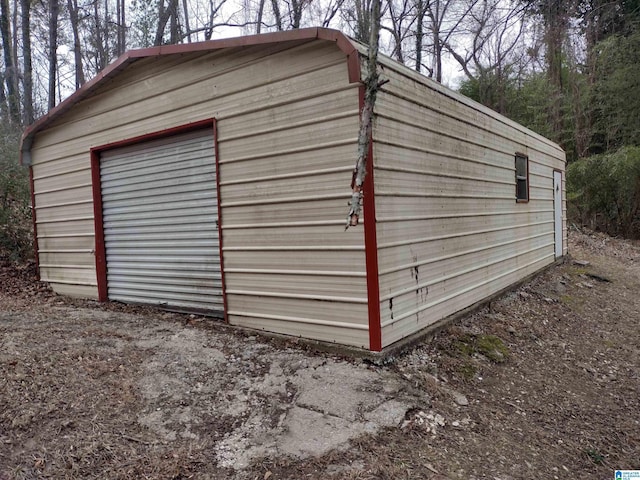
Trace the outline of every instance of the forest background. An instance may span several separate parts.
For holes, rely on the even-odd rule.
[[[640,238],[640,0],[381,0],[380,51],[559,143],[568,154],[567,189],[570,222],[631,238]],[[0,257],[10,260],[27,260],[33,255],[28,171],[17,162],[19,141],[23,128],[48,111],[127,50],[163,44],[187,43],[224,37],[316,26],[336,28],[366,44],[373,21],[371,0],[0,0]]]

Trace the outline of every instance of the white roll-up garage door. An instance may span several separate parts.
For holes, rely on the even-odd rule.
[[[102,152],[100,166],[108,295],[109,299],[130,303],[152,304],[175,308],[205,310],[222,313],[223,309],[219,247],[215,156],[212,130],[206,130]]]

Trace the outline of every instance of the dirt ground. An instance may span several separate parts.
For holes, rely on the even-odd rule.
[[[611,479],[615,469],[640,469],[640,245],[598,234],[570,231],[570,259],[454,324],[382,366],[312,350],[296,340],[276,340],[231,329],[213,320],[117,304],[104,305],[56,296],[34,280],[33,267],[0,263],[0,480],[29,478],[274,479]]]

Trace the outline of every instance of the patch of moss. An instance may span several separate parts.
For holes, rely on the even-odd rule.
[[[509,355],[509,349],[500,338],[494,335],[482,335],[464,334],[452,341],[447,352],[450,356],[469,358],[477,353],[483,355],[491,361],[497,363],[503,363]]]
[[[461,364],[457,366],[456,371],[464,380],[468,381],[472,380],[475,376],[477,372],[477,368],[471,361],[466,361]]]
[[[596,449],[590,448],[585,451],[585,452],[592,462],[596,464],[597,465],[602,465],[604,462],[605,458],[603,454],[602,454],[598,451]]]
[[[476,346],[477,352],[482,354],[490,360],[496,363],[500,363],[504,362],[509,354],[508,348],[500,338],[494,335],[480,335],[476,337]]]

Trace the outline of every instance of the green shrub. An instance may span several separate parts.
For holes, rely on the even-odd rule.
[[[572,163],[567,170],[567,189],[568,213],[571,221],[614,235],[622,235],[629,238],[640,238],[640,147],[624,147],[613,153],[592,156]]]
[[[19,165],[18,156],[20,133],[19,128],[13,125],[0,125],[0,259],[5,258],[12,260],[26,260],[32,256],[32,231],[28,169]]]

